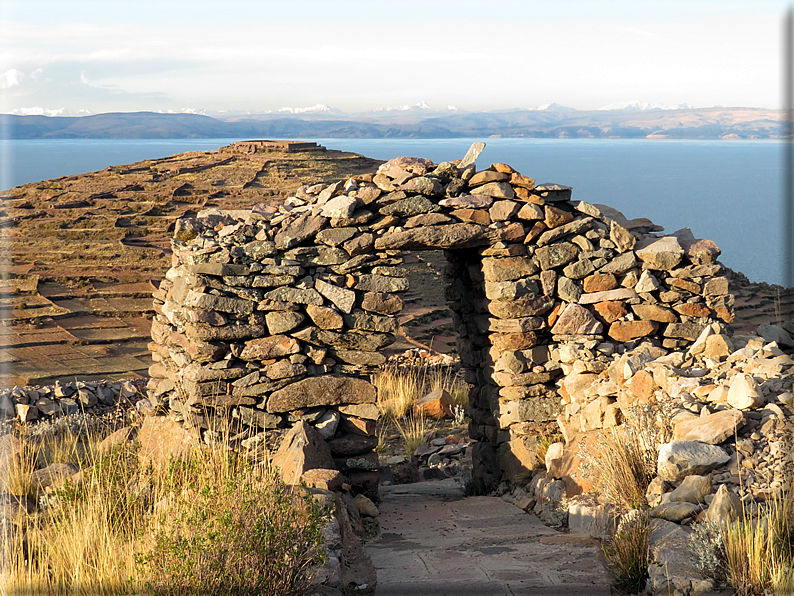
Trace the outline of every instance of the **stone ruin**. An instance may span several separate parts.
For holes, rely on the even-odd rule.
[[[631,393],[617,390],[593,394],[577,391],[576,381],[604,375],[607,360],[645,342],[660,349],[683,349],[706,333],[724,337],[733,316],[727,281],[714,242],[694,238],[688,228],[665,236],[647,219],[628,220],[615,209],[572,199],[571,187],[538,183],[501,162],[477,172],[474,161],[484,145],[476,143],[463,160],[435,164],[422,158],[397,158],[382,165],[376,173],[301,189],[282,205],[255,205],[249,212],[209,209],[175,223],[172,266],[155,295],[149,394],[151,402],[210,443],[230,424],[274,448],[287,427],[318,430],[333,456],[309,467],[339,471],[355,492],[378,499],[377,394],[369,379],[387,361],[381,350],[393,343],[403,302],[399,294],[409,288],[402,256],[407,251],[443,250],[446,257],[446,296],[454,317],[461,367],[469,385],[470,438],[475,439],[473,481],[476,490],[490,490],[503,480],[518,482],[529,479],[537,464],[538,436],[559,425],[566,434],[620,425]]]

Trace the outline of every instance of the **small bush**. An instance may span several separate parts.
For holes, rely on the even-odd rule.
[[[649,548],[650,522],[648,515],[644,512],[633,510],[623,516],[617,530],[610,540],[603,548],[606,557],[615,569],[618,587],[629,590],[633,593],[642,591],[645,587],[648,576],[648,568],[650,560]]]
[[[181,492],[160,515],[151,551],[140,559],[153,579],[148,586],[152,593],[170,596],[197,594],[217,595],[296,594],[309,584],[311,566],[325,562],[321,530],[327,517],[327,511],[300,490],[286,486],[269,473],[249,467],[238,468],[233,475],[200,473],[204,466],[195,461],[184,463],[174,462],[170,475],[188,480],[181,488]],[[223,463],[213,469],[224,469]]]

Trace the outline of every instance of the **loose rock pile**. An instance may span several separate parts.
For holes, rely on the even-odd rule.
[[[63,415],[69,415],[91,410],[111,409],[120,404],[131,407],[141,399],[144,389],[145,380],[129,380],[125,381],[75,381],[46,386],[14,387],[0,391],[0,419],[16,419],[23,423],[47,421]]]

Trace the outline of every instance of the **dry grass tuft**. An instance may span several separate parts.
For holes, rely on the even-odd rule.
[[[434,433],[437,427],[437,423],[427,419],[425,415],[421,413],[410,414],[405,419],[394,419],[394,423],[400,434],[404,443],[406,455],[410,457],[420,445],[424,443],[428,436]]]
[[[615,569],[616,573],[618,586],[634,593],[639,593],[645,588],[650,560],[649,546],[650,526],[650,520],[647,513],[637,510],[632,510],[622,518],[617,530],[610,540],[604,547],[604,554]]]
[[[615,504],[618,509],[623,512],[647,506],[646,493],[647,489],[656,472],[656,461],[658,457],[658,450],[636,430],[626,425],[613,428],[611,433],[605,434],[602,439],[601,452],[610,456],[593,458],[592,463],[598,476],[599,487],[607,500]]]
[[[444,370],[432,369],[417,366],[403,367],[392,366],[386,368],[374,377],[373,382],[378,391],[378,404],[382,416],[388,420],[395,420],[405,418],[412,410],[415,403],[430,392],[440,388],[446,390],[451,394],[456,405],[468,407],[468,386],[457,378],[453,369],[449,367]]]
[[[791,496],[792,491],[788,490],[779,495],[768,504],[763,515],[755,520],[746,511],[738,521],[725,525],[722,529],[722,537],[727,580],[739,596],[748,596],[758,594],[791,594],[792,576],[794,561],[792,550],[792,515],[794,511],[794,502]]]

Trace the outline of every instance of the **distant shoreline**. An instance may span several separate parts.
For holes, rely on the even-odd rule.
[[[487,138],[681,140],[783,140],[784,111],[758,108],[704,108],[706,109],[562,111],[520,110],[494,112],[438,113],[370,113],[358,115],[323,114],[315,115],[262,114],[228,117],[224,119],[195,114],[167,114],[148,112],[110,113],[87,116],[37,116],[0,115],[0,140],[63,139],[199,139],[222,138],[257,139],[332,139],[426,139]]]

